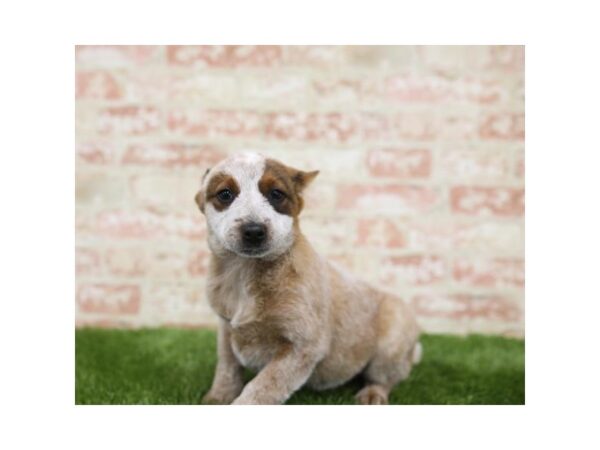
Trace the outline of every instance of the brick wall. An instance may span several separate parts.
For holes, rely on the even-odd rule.
[[[78,46],[76,52],[76,321],[78,326],[191,326],[216,324],[203,294],[208,256],[204,222],[193,201],[203,170],[227,155],[242,150],[257,150],[303,169],[321,169],[321,173],[308,192],[301,225],[317,249],[371,281],[382,283],[414,306],[425,329],[434,332],[524,334],[524,48],[507,46],[445,47],[346,47]]]

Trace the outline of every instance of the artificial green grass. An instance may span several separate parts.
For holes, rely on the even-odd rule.
[[[213,330],[152,329],[132,330],[88,329],[76,330],[76,404],[197,404],[210,387],[216,362],[216,336]],[[476,335],[465,337],[442,335],[424,335],[422,339],[424,352],[422,362],[414,368],[409,379],[398,385],[390,395],[390,404],[525,404],[524,370],[524,341],[516,339]],[[302,389],[290,398],[286,404],[354,404],[354,395],[363,384],[356,378],[340,388],[321,392]],[[248,372],[247,378],[254,376]]]

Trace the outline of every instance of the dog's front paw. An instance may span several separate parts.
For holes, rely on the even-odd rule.
[[[201,403],[205,405],[224,405],[231,404],[234,399],[235,399],[236,395],[223,392],[214,392],[211,390],[202,398]]]
[[[244,390],[232,403],[232,405],[266,405],[279,404],[270,395],[263,393],[257,393],[256,391],[248,390]]]
[[[242,395],[241,395],[235,399],[231,404],[234,405],[249,405],[258,404],[260,403],[254,400],[255,399],[248,398]]]

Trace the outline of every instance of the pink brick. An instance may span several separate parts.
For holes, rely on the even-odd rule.
[[[164,233],[164,223],[161,216],[148,211],[111,210],[100,213],[96,218],[93,228],[96,233],[104,236],[116,238],[155,238]]]
[[[177,248],[159,248],[146,253],[147,257],[145,262],[146,276],[154,280],[176,280],[187,276],[188,270],[188,255],[189,251],[185,251]]]
[[[123,100],[133,104],[159,104],[166,101],[174,83],[172,74],[161,70],[134,70],[136,69],[118,72],[118,79],[123,92],[122,95]]]
[[[373,149],[368,152],[366,160],[367,168],[371,175],[381,177],[408,178],[416,178],[429,177],[431,170],[431,154],[429,150],[419,149],[404,149],[384,148],[382,149]]]
[[[451,82],[447,79],[421,76],[411,75],[395,75],[397,76],[388,77],[385,82],[386,96],[390,99],[402,102],[438,102],[450,99],[453,95]]]
[[[141,135],[150,133],[158,130],[160,126],[160,113],[156,108],[152,107],[126,106],[116,107],[107,108],[100,112],[97,123],[97,132],[104,134]]]
[[[514,221],[499,221],[492,217],[484,221],[478,218],[477,222],[472,222],[471,217],[456,216],[452,217],[442,217],[436,215],[429,217],[418,217],[413,220],[404,220],[400,225],[406,234],[407,248],[422,252],[461,251],[476,252],[480,254],[502,254],[513,251],[515,255],[522,255],[524,243],[521,224]]]
[[[130,196],[134,204],[157,213],[166,212],[173,212],[192,211],[200,213],[194,199],[196,194],[200,188],[202,175],[208,166],[204,166],[203,170],[199,168],[196,173],[178,174],[172,172],[154,173],[141,173],[137,175],[132,175],[129,179],[129,188]]]
[[[360,78],[349,78],[317,79],[312,81],[311,86],[318,104],[325,105],[353,105],[360,102],[379,101],[382,95],[379,80],[373,77],[362,77]]]
[[[448,237],[449,249],[478,251],[483,254],[488,254],[492,252],[511,252],[515,254],[522,255],[524,247],[524,234],[520,223],[504,221],[497,221],[489,220],[489,221],[478,223],[462,223],[454,224],[451,229]],[[431,232],[423,236],[423,239],[431,239]]]
[[[362,218],[358,220],[357,235],[355,245],[362,247],[387,248],[402,248],[407,246],[407,237],[399,224],[397,220],[381,218]]]
[[[491,104],[507,98],[507,94],[496,79],[481,79],[470,77],[463,77],[456,79],[438,76],[396,75],[386,78],[385,83],[385,98],[403,103],[412,102],[431,103],[450,102],[471,102],[485,104]]]
[[[136,247],[117,248],[113,247],[106,250],[104,257],[107,270],[111,275],[119,277],[139,277],[147,274],[146,259],[144,249]]]
[[[233,45],[229,46],[167,46],[167,58],[169,63],[176,65],[184,65],[188,66],[193,65],[222,68],[249,67],[268,67],[280,64],[282,60],[282,50],[280,46],[240,46]]]
[[[489,47],[483,46],[431,46],[418,46],[416,50],[420,64],[428,73],[432,73],[449,78],[481,72],[485,65],[489,63]]]
[[[307,217],[306,220],[301,221],[303,232],[309,237],[311,244],[320,251],[335,251],[351,245],[354,235],[355,222],[351,219],[334,218],[333,216],[320,217]]]
[[[123,157],[122,162],[127,165],[141,165],[154,166],[168,168],[181,168],[196,167],[200,169],[207,169],[226,157],[225,153],[216,147],[208,145],[195,145],[171,143],[165,144],[138,144],[129,146],[126,151]]]
[[[500,216],[521,216],[524,212],[524,188],[478,187],[459,186],[451,188],[451,205],[454,212],[473,215],[477,215],[490,214]]]
[[[140,303],[140,291],[138,286],[134,285],[91,284],[84,284],[79,286],[77,293],[77,303],[80,311],[86,313],[119,314],[135,314],[139,311]]]
[[[195,209],[196,207],[192,204],[191,212],[188,214],[164,214],[164,218],[165,236],[170,237],[175,237],[197,241],[200,241],[206,238],[206,227],[204,217]]]
[[[76,73],[76,99],[89,99],[112,100],[120,99],[122,96],[122,89],[119,85],[116,79],[111,73],[104,71],[81,71]]]
[[[94,233],[106,237],[127,239],[179,238],[197,240],[205,238],[205,222],[195,210],[189,214],[161,213],[148,210],[110,210],[99,213],[91,227]]]
[[[421,140],[432,140],[439,134],[439,125],[432,113],[401,113],[395,115],[392,122],[393,126],[393,132],[394,136],[400,139]]]
[[[447,276],[447,268],[444,260],[440,257],[433,255],[411,255],[409,256],[393,256],[383,258],[378,271],[380,275],[380,283],[385,286],[399,286],[407,284],[414,285],[427,285],[442,281]]]
[[[525,279],[524,268],[524,261],[521,259],[488,259],[470,260],[462,259],[455,262],[453,268],[453,276],[456,281],[462,284],[473,286],[490,287],[501,286],[510,286],[523,287]]]
[[[469,77],[465,77],[459,81],[455,87],[455,95],[458,100],[483,104],[494,104],[507,101],[511,99],[511,92],[496,79],[480,79]]]
[[[200,254],[196,251],[190,252],[175,247],[153,248],[149,248],[145,246],[112,247],[107,249],[104,256],[106,269],[110,275],[118,277],[138,277],[155,280],[176,280],[188,277],[190,261],[198,259]]]
[[[354,184],[350,185],[339,185],[337,191],[337,208],[350,209],[372,213],[377,212],[400,213],[411,213],[424,212],[434,207],[437,202],[438,198],[437,192],[432,188],[428,187],[393,184],[391,185],[363,185]]]
[[[416,251],[438,252],[443,250],[446,251],[452,248],[453,224],[446,220],[441,220],[438,218],[427,219],[423,218],[419,220],[409,220],[404,222],[400,225],[404,231],[406,238],[406,247]]]
[[[479,134],[482,139],[515,140],[519,141],[524,139],[525,129],[524,118],[524,114],[520,113],[497,113],[484,117],[481,121],[479,127]]]
[[[302,145],[297,146],[297,151],[288,151],[282,152],[281,146],[277,142],[267,151],[259,150],[269,157],[282,160],[287,165],[305,170],[320,170],[320,173],[316,179],[309,187],[305,193],[317,188],[321,185],[331,185],[330,181],[337,177],[337,175],[351,173],[361,173],[365,165],[365,153],[362,148],[346,147],[334,149],[327,145],[322,145],[318,144],[312,145]],[[238,151],[235,147],[231,150]]]
[[[453,294],[451,295],[420,295],[413,298],[411,304],[419,316],[426,317],[432,317],[447,318],[457,320],[469,320],[482,319],[512,322],[522,319],[522,310],[508,299],[501,296],[494,295]]]
[[[159,46],[137,46],[115,45],[82,45],[76,46],[75,53],[77,64],[110,68],[117,67],[138,67],[149,63],[158,58],[160,51]]]
[[[243,77],[239,80],[236,78],[234,73],[207,73],[203,71],[186,72],[169,72],[168,81],[162,84],[161,88],[165,93],[168,99],[176,101],[185,102],[185,104],[195,104],[191,102],[227,103],[232,102],[239,102],[241,96],[247,92],[240,93],[239,83],[245,81],[249,77]]]
[[[302,66],[322,68],[335,67],[342,61],[343,55],[343,47],[331,45],[330,46],[322,45],[309,45],[307,46],[288,46],[284,47],[284,55],[285,63],[290,66]]]
[[[495,179],[508,179],[512,177],[511,168],[511,155],[505,151],[486,151],[458,150],[447,148],[439,153],[438,172],[442,178],[454,179],[463,181],[470,179],[482,179],[486,180]]]
[[[261,116],[255,112],[247,111],[203,110],[176,110],[170,112],[168,116],[168,127],[171,132],[179,134],[206,137],[228,137],[247,138],[259,136],[262,130]]]
[[[76,151],[77,159],[82,162],[92,164],[97,164],[101,165],[113,163],[116,159],[117,151],[113,144],[107,143],[80,143],[76,145]]]
[[[337,142],[347,142],[357,137],[360,132],[359,124],[356,116],[343,113],[329,113],[323,114],[309,113],[268,113],[265,118],[265,133],[268,138],[286,141],[320,141],[336,143]]]
[[[361,113],[360,120],[364,139],[371,140],[392,140],[390,141],[404,140],[427,141],[435,139],[439,135],[440,126],[439,121],[431,111],[426,112],[407,112],[397,113],[390,115],[385,115],[381,113]]]
[[[81,275],[98,274],[101,270],[101,259],[99,251],[95,249],[78,246],[75,253],[76,269],[76,274]]]
[[[310,102],[310,91],[308,78],[302,75],[294,73],[291,74],[275,72],[265,74],[261,73],[254,76],[248,76],[244,77],[239,80],[240,87],[236,93],[234,101],[261,105],[275,103],[280,109],[287,106],[300,109],[306,107]]]

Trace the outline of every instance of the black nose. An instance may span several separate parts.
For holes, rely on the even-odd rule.
[[[249,223],[242,226],[241,229],[242,237],[245,244],[255,246],[262,244],[266,238],[266,234],[267,230],[265,225],[257,223]]]

